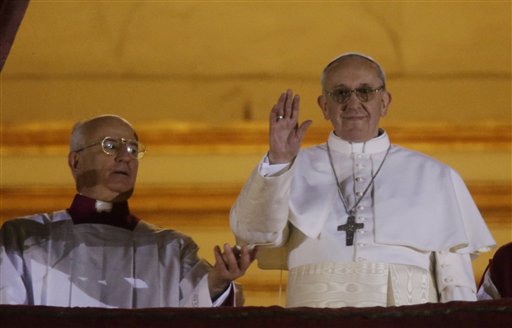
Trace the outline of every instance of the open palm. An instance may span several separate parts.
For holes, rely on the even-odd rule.
[[[268,156],[271,164],[288,163],[292,161],[298,153],[300,149],[302,141],[308,128],[313,121],[307,120],[298,125],[299,108],[300,98],[298,94],[294,96],[292,90],[287,90],[287,92],[281,94],[277,102],[273,107],[270,113],[269,120],[269,145],[270,147]]]

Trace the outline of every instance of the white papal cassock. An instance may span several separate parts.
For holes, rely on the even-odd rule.
[[[261,268],[288,269],[287,306],[339,307],[344,306],[385,306],[456,300],[476,300],[476,289],[470,257],[494,247],[495,243],[460,176],[451,168],[422,154],[391,144],[386,133],[382,130],[380,136],[365,143],[350,144],[331,133],[328,140],[334,166],[348,210],[354,207],[356,222],[365,225],[355,232],[353,245],[346,246],[346,232],[337,229],[347,222],[348,214],[338,194],[337,184],[329,159],[327,145],[323,144],[301,150],[292,164],[276,166],[270,165],[263,160],[245,185],[231,211],[230,218],[231,228],[240,244],[266,245],[259,250],[258,261]],[[381,169],[368,191],[364,192],[390,148]]]
[[[132,230],[104,224],[90,223],[74,224],[68,211],[59,211],[12,220],[5,223],[0,231],[0,304],[18,304],[63,306],[133,308],[162,307],[187,307],[212,306],[207,280],[209,265],[197,257],[198,248],[191,238],[173,230],[159,228],[140,220]]]

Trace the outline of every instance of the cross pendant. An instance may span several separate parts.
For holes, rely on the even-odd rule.
[[[356,223],[355,220],[355,216],[351,215],[349,215],[346,223],[343,225],[338,226],[337,230],[340,231],[345,231],[346,233],[346,246],[351,246],[353,245],[354,233],[355,233],[357,229],[361,229],[365,227],[363,223]]]

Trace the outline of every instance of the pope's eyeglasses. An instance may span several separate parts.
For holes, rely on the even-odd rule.
[[[362,102],[367,102],[377,93],[384,90],[384,86],[381,86],[377,88],[364,87],[360,87],[355,89],[347,89],[345,88],[335,89],[331,91],[325,90],[326,94],[331,97],[340,104],[344,104],[349,100],[353,93],[355,94],[358,99]]]
[[[101,142],[97,142],[93,144],[86,146],[74,151],[79,152],[91,147],[98,145],[101,145],[103,152],[106,154],[114,156],[118,155],[122,150],[123,145],[125,146],[127,151],[132,158],[136,159],[140,159],[144,157],[146,149],[145,145],[140,142],[136,140],[121,138],[117,138],[106,136]]]

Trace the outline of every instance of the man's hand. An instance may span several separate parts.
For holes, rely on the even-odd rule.
[[[227,243],[223,245],[224,250],[223,254],[219,246],[215,246],[214,253],[216,261],[208,276],[208,283],[210,292],[210,296],[214,299],[224,292],[230,283],[243,275],[255,258],[256,248],[249,252],[248,246],[243,246],[239,249],[235,247],[233,248]]]
[[[299,95],[293,96],[293,90],[287,90],[287,92],[281,94],[277,102],[273,107],[270,113],[269,122],[269,151],[268,156],[270,164],[290,163],[298,153],[304,136],[308,128],[313,121],[307,120],[298,125],[299,107],[300,99]]]

